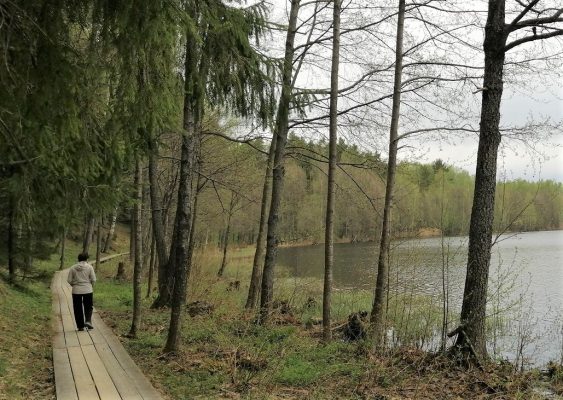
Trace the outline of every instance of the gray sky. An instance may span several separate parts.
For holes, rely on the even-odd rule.
[[[503,139],[502,147],[498,161],[498,179],[505,178],[509,180],[520,178],[533,181],[549,179],[563,183],[563,135],[559,133],[550,138],[547,142],[537,145],[534,151],[513,140]],[[555,95],[542,91],[534,93],[535,99],[521,94],[512,95],[508,91],[503,98],[501,110],[501,120],[503,125],[517,125],[524,124],[529,118],[536,119],[550,117],[552,121],[563,121],[563,89],[560,89],[560,95]],[[478,140],[477,135],[463,139],[456,139],[458,144],[452,145],[433,141],[427,142],[421,141],[421,161],[432,161],[439,158],[448,163],[467,170],[470,174],[474,174],[477,151]]]

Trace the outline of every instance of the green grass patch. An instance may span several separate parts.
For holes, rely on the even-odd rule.
[[[54,398],[53,378],[51,356],[51,311],[50,292],[46,282],[24,282],[25,286],[21,285],[16,287],[3,283],[0,278],[0,345],[0,399],[50,399]]]
[[[313,362],[305,360],[302,356],[295,354],[286,358],[280,371],[276,374],[275,378],[277,382],[292,386],[307,386],[315,383],[322,374],[321,368],[313,363]]]

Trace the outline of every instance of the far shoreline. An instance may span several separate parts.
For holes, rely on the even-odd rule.
[[[441,230],[438,228],[421,228],[416,232],[403,232],[393,235],[392,240],[419,239],[425,239],[441,237]],[[313,246],[323,245],[326,242],[322,241],[318,242],[313,240],[307,239],[309,240],[293,241],[289,241],[281,243],[277,246],[280,248],[291,248]],[[372,239],[356,240],[348,238],[343,238],[335,240],[334,244],[375,243],[378,241]],[[550,232],[563,230],[563,226],[556,228],[546,228],[538,230],[518,231],[506,231],[502,233],[503,235],[510,234],[541,232]],[[467,237],[468,234],[460,235],[447,235],[444,237]],[[251,245],[249,246],[243,246],[240,248],[250,247],[254,247]],[[494,236],[500,232],[493,232]]]

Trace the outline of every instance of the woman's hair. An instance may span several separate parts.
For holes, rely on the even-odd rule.
[[[78,256],[78,260],[79,262],[83,261],[87,261],[89,257],[88,253],[84,252],[85,253],[80,253]]]

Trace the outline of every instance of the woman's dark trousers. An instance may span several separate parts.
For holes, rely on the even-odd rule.
[[[72,294],[74,315],[76,323],[76,325],[79,330],[84,329],[85,325],[85,321],[87,322],[91,322],[91,320],[93,309],[93,293],[89,293],[85,294]]]

